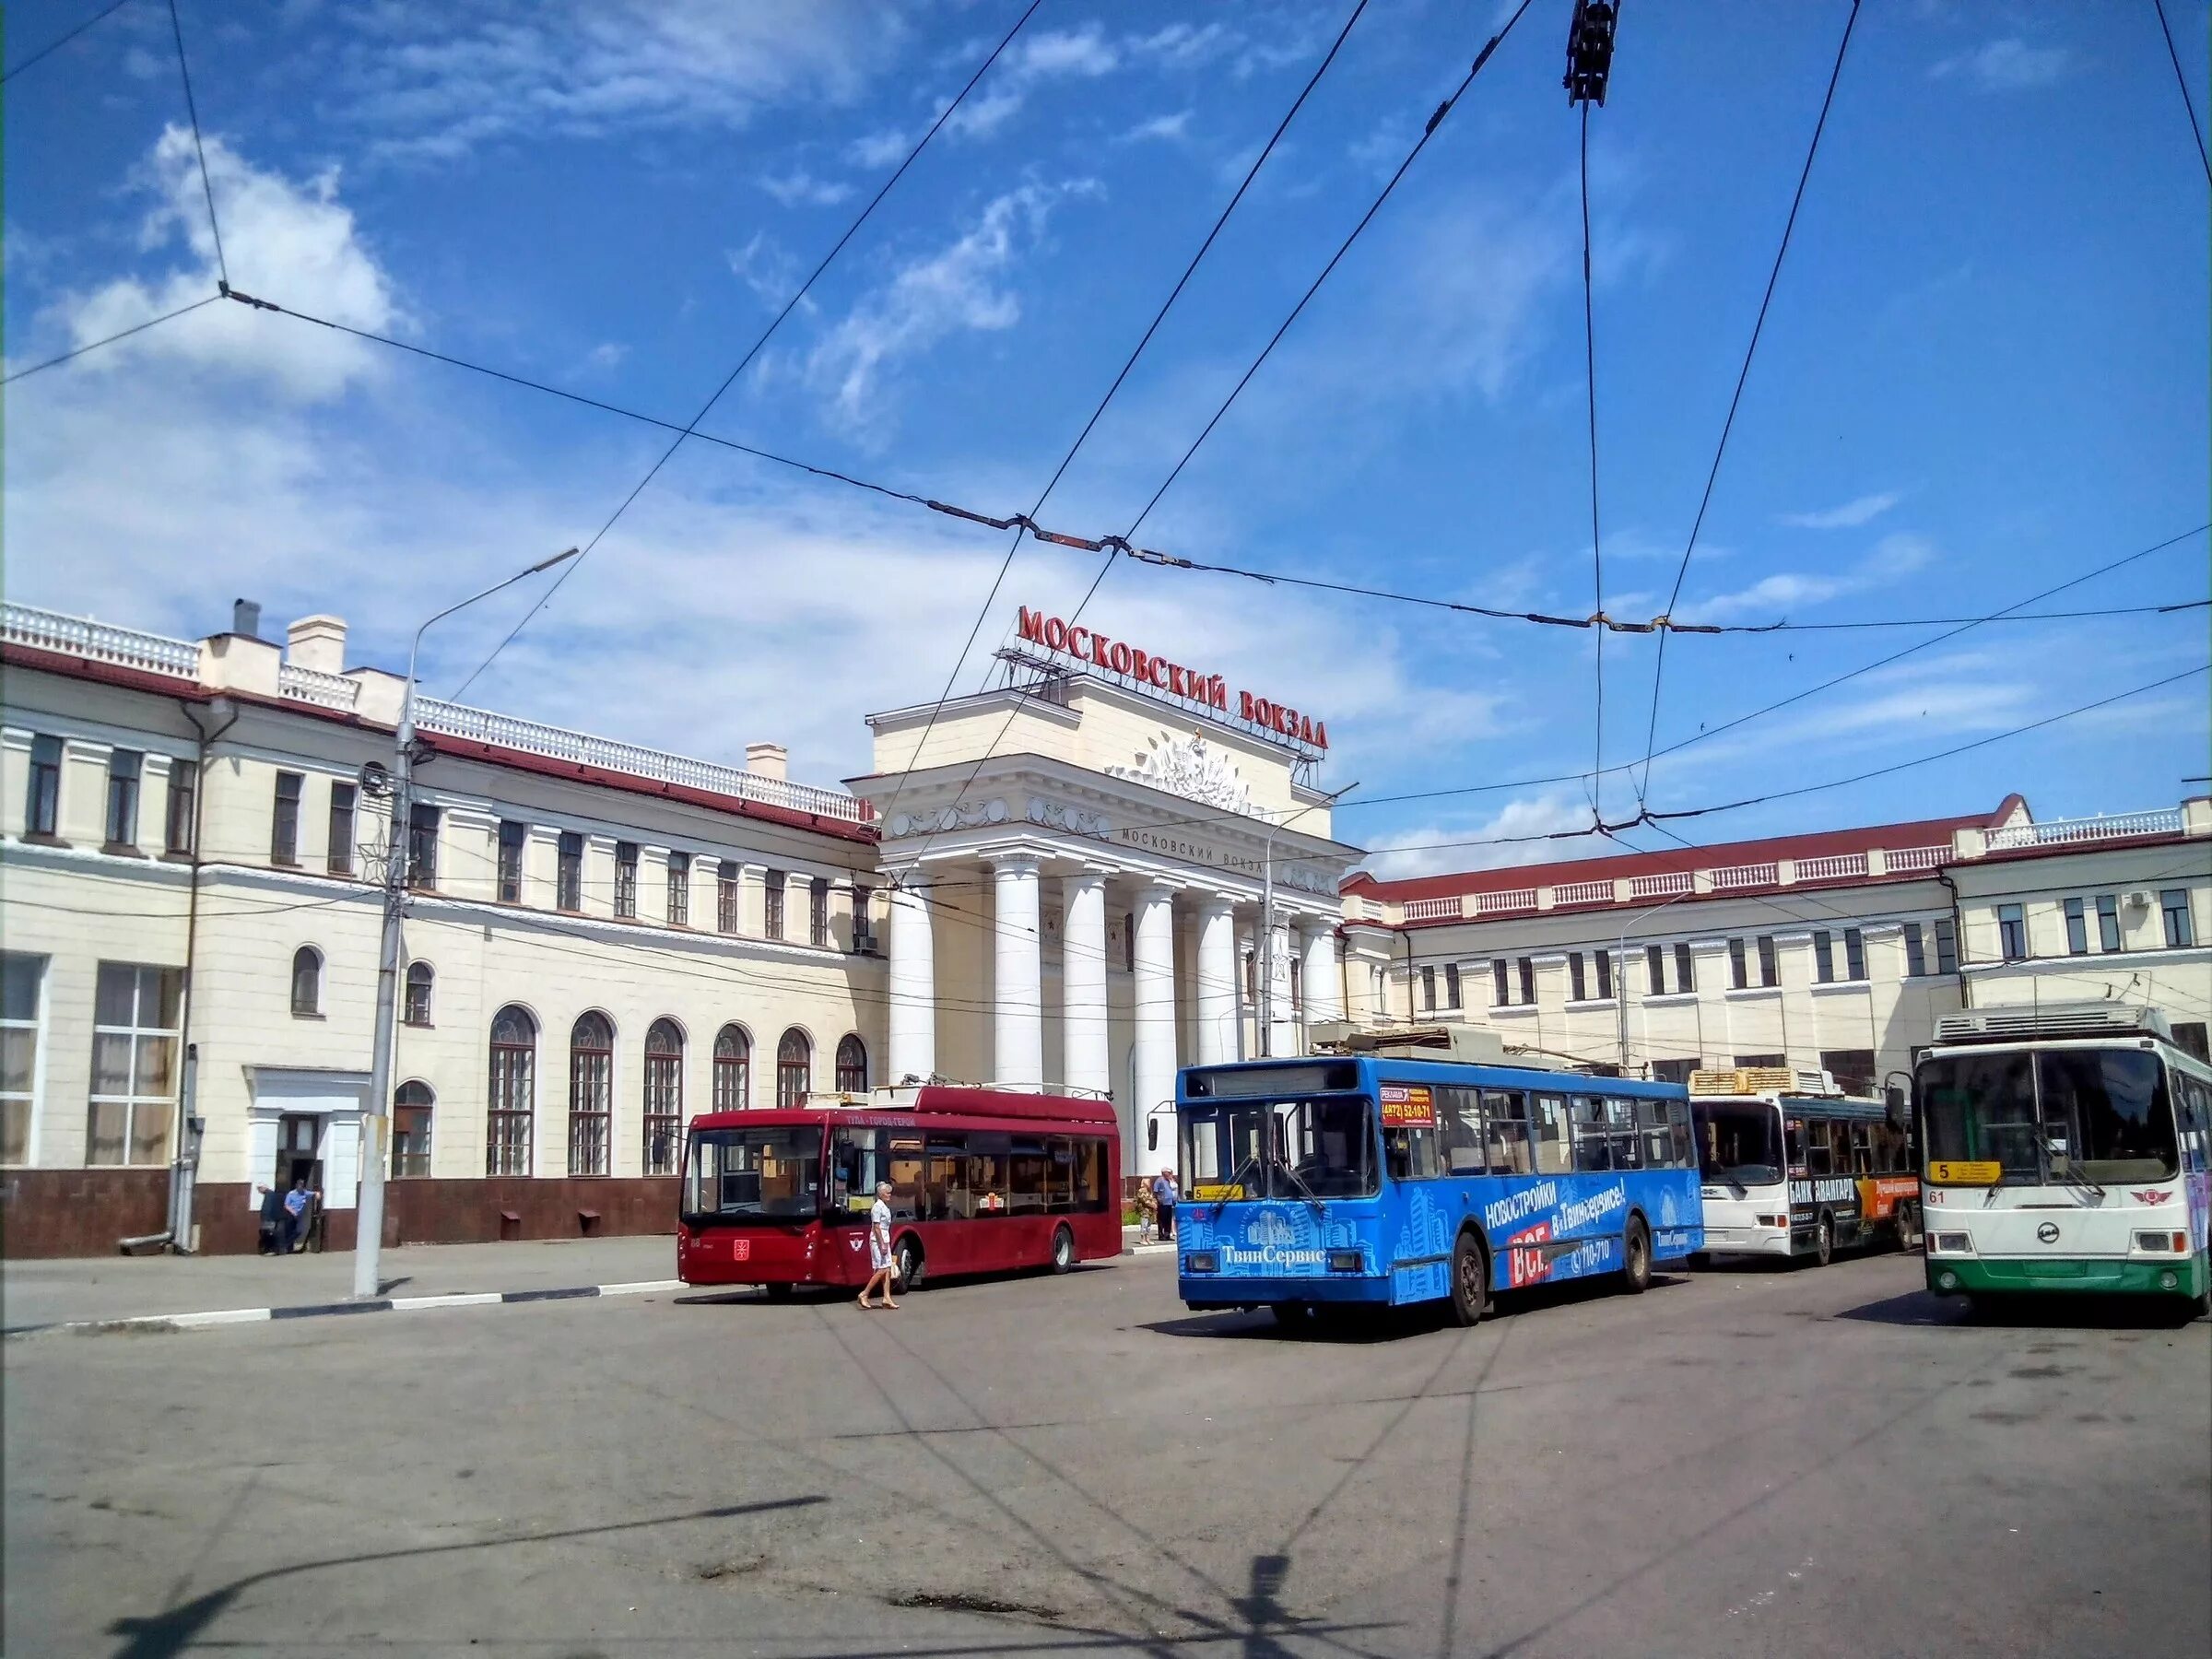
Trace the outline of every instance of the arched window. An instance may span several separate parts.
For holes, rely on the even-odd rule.
[[[406,969],[404,1016],[405,1022],[410,1026],[428,1027],[431,1024],[432,994],[435,970],[426,961],[417,960]]]
[[[392,1175],[394,1179],[429,1178],[430,1171],[431,1127],[435,1091],[418,1079],[403,1083],[394,1092],[392,1123]]]
[[[296,1017],[314,1017],[320,1014],[324,959],[319,951],[312,946],[301,946],[292,959],[291,980],[291,1012]]]
[[[672,1019],[656,1019],[646,1035],[643,1065],[643,1173],[648,1176],[675,1174],[681,1133],[683,1035]]]
[[[734,1023],[724,1026],[715,1038],[712,1055],[712,1110],[717,1112],[745,1110],[748,1106],[751,1040],[744,1029]]]
[[[780,1108],[803,1105],[810,1088],[811,1043],[805,1031],[792,1027],[781,1038],[777,1056],[777,1103]]]
[[[487,1144],[487,1175],[529,1175],[531,1169],[535,1096],[535,1049],[538,1028],[533,1017],[519,1006],[510,1006],[500,1010],[491,1025]]]
[[[864,1041],[857,1034],[849,1034],[841,1040],[836,1052],[836,1088],[840,1092],[863,1093],[868,1089],[868,1070],[867,1054]]]
[[[604,1015],[589,1011],[578,1018],[571,1030],[570,1080],[570,1142],[569,1172],[572,1175],[602,1175],[608,1174],[612,1107],[613,1027]]]

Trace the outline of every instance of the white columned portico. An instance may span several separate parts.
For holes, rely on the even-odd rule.
[[[1279,915],[1265,942],[1262,971],[1268,974],[1269,994],[1267,1053],[1272,1057],[1292,1057],[1300,1052],[1300,1030],[1290,986],[1290,950],[1289,927]]]
[[[1206,894],[1198,902],[1199,928],[1196,957],[1197,1064],[1220,1064],[1237,1059],[1238,1039],[1239,966],[1232,898],[1219,894]]]
[[[1335,925],[1330,922],[1313,919],[1300,922],[1300,935],[1302,947],[1302,991],[1305,1019],[1308,1032],[1319,1022],[1341,1020],[1344,1016],[1341,981],[1335,947]]]
[[[926,888],[912,876],[889,889],[888,984],[888,1079],[895,1085],[911,1077],[925,1079],[935,1074],[935,1011],[934,934]]]
[[[1108,1035],[1107,943],[1104,872],[1088,869],[1063,878],[1064,916],[1062,957],[1064,1084],[1067,1087],[1112,1096],[1112,1070]]]
[[[1133,1151],[1139,1169],[1156,1168],[1173,1159],[1173,1101],[1177,1059],[1176,1053],[1172,914],[1172,889],[1164,883],[1149,882],[1139,887],[1135,897],[1134,1069],[1135,1099],[1131,1104],[1131,1128],[1158,1122],[1157,1145],[1153,1132],[1138,1133]]]
[[[1029,853],[992,856],[995,896],[994,1060],[995,1082],[1040,1089],[1043,1083],[1041,973],[1038,857]]]

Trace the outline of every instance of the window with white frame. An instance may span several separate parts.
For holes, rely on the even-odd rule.
[[[312,946],[303,945],[297,949],[292,959],[290,1004],[293,1016],[299,1018],[320,1018],[324,961],[321,952]]]
[[[47,958],[24,952],[0,952],[0,1165],[20,1165],[31,1162],[31,1133],[39,1071],[41,993]]]
[[[63,749],[61,738],[46,735],[34,735],[31,744],[23,830],[27,836],[52,837],[57,833]]]
[[[110,753],[105,825],[105,843],[112,847],[134,847],[136,841],[144,755],[136,750],[114,749]]]
[[[95,1166],[155,1165],[167,1160],[176,1095],[183,975],[182,969],[102,961],[98,968],[86,1162]]]
[[[2019,903],[1999,905],[1997,912],[2001,959],[2007,961],[2025,959],[2029,954],[2024,911]]]
[[[2194,945],[2194,930],[2188,892],[2186,888],[2162,890],[2160,899],[2166,945],[2171,947],[2185,947]]]

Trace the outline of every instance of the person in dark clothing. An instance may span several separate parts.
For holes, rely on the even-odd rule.
[[[270,1187],[263,1186],[257,1189],[260,1194],[258,1254],[274,1255],[279,1253],[285,1228],[284,1195]]]
[[[289,1253],[299,1249],[309,1227],[313,1204],[321,1199],[319,1192],[311,1192],[306,1178],[300,1178],[281,1200],[284,1215],[283,1253]]]

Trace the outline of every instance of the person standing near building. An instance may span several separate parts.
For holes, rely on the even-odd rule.
[[[1151,1182],[1143,1182],[1138,1188],[1135,1200],[1135,1208],[1138,1219],[1138,1245],[1153,1242],[1158,1214],[1157,1202],[1154,1196]]]
[[[306,1179],[302,1177],[295,1180],[293,1186],[284,1196],[283,1203],[286,1217],[282,1253],[292,1253],[300,1249],[307,1230],[312,1205],[320,1199],[320,1192],[311,1192]]]
[[[865,1310],[878,1306],[895,1310],[899,1304],[891,1298],[895,1266],[891,1248],[892,1210],[889,1202],[893,1189],[888,1181],[877,1183],[875,1201],[871,1208],[869,1238],[871,1276],[859,1296],[858,1305]],[[870,1301],[880,1285],[882,1300],[879,1304]]]
[[[1159,1238],[1164,1242],[1172,1242],[1174,1236],[1174,1209],[1180,1195],[1176,1177],[1171,1168],[1163,1168],[1153,1182],[1151,1189],[1158,1215]]]

